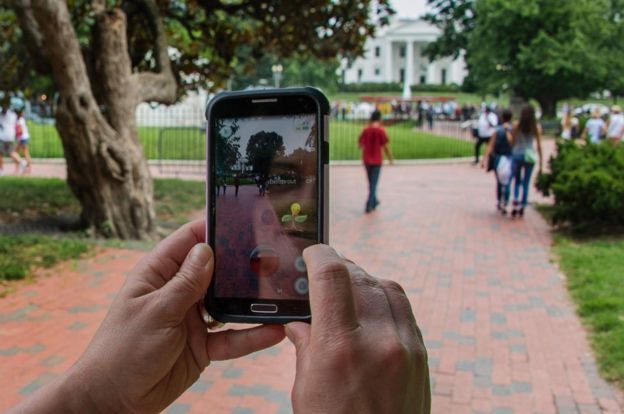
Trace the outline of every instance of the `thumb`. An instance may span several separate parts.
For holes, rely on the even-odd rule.
[[[289,340],[292,342],[296,349],[297,355],[306,347],[309,341],[311,328],[309,324],[304,322],[292,322],[285,325],[285,333]]]
[[[199,243],[194,246],[188,254],[175,276],[164,285],[160,290],[162,300],[163,310],[170,319],[176,323],[182,322],[189,308],[198,302],[205,295],[212,278],[214,261],[212,250],[207,244]]]

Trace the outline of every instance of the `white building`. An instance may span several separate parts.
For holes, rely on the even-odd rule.
[[[421,19],[394,19],[390,25],[379,29],[375,38],[370,38],[366,43],[364,56],[357,59],[343,71],[344,81],[348,83],[369,82],[373,83],[394,82],[411,85],[418,84],[448,84],[455,83],[461,85],[466,74],[465,63],[461,56],[457,59],[445,58],[431,62],[423,55],[423,50],[426,45],[436,39],[440,34],[440,29]]]

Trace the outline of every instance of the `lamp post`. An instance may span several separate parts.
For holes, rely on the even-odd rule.
[[[274,86],[277,88],[281,87],[280,86],[280,82],[282,77],[283,67],[281,64],[277,64],[272,66],[272,70],[274,81]]]

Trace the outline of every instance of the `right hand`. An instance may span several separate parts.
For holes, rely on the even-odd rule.
[[[400,285],[392,281],[375,279],[355,264],[341,257],[329,246],[317,245],[304,250],[304,256],[309,276],[312,325],[294,321],[286,326],[286,334],[296,347],[297,359],[296,377],[292,395],[294,413],[327,413],[332,412],[373,413],[430,413],[431,400],[427,355],[422,336],[414,318],[409,301]]]

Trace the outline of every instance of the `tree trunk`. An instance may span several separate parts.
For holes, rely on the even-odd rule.
[[[95,36],[96,54],[95,71],[96,81],[103,92],[100,103],[95,99],[77,38],[71,22],[66,3],[58,0],[37,0],[32,6],[43,39],[43,43],[60,96],[56,116],[57,128],[62,140],[67,166],[68,184],[82,206],[82,215],[97,236],[137,239],[151,238],[155,233],[152,179],[138,138],[135,117],[136,106],[141,100],[137,75],[132,74],[130,60],[127,52],[125,15],[119,10],[108,11],[102,10],[96,14]]]
[[[554,97],[546,96],[544,97],[538,97],[537,100],[540,105],[542,113],[542,119],[552,119],[556,118],[556,109],[557,101]]]

